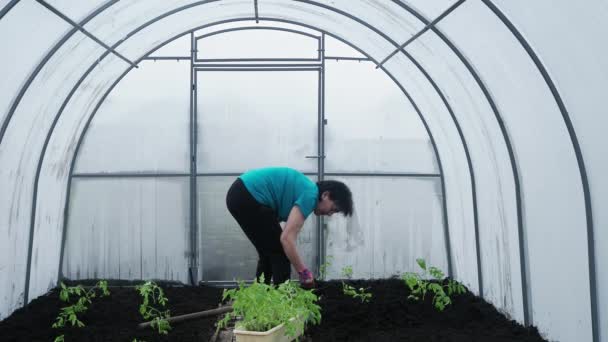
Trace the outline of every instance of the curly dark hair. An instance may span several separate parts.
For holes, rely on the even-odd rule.
[[[353,211],[353,207],[352,194],[349,188],[343,183],[339,181],[333,180],[324,180],[317,182],[317,184],[319,191],[319,200],[321,200],[321,196],[325,191],[329,192],[329,197],[335,204],[339,212],[343,213],[346,216],[352,216]]]

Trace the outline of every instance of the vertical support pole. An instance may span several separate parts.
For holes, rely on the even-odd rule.
[[[324,174],[325,146],[324,148],[325,134],[324,136],[326,122],[325,117],[325,69],[325,54],[324,47],[325,35],[323,32],[319,41],[319,55],[321,62],[321,68],[319,69],[318,86],[318,160],[318,181],[322,181],[324,178]],[[324,237],[325,231],[325,224],[323,216],[319,216],[317,220],[318,241],[317,252],[317,258],[318,262],[317,269],[320,273],[321,267],[325,262],[325,241]]]
[[[194,66],[196,55],[194,32],[190,33],[191,42],[190,75],[190,82],[189,86],[190,96],[190,122],[189,126],[190,144],[190,217],[190,242],[189,265],[189,273],[191,285],[195,285],[198,281],[198,245],[197,234],[198,230],[197,193],[197,181],[196,177],[197,171],[196,159],[197,151],[197,126],[196,93],[196,76]]]

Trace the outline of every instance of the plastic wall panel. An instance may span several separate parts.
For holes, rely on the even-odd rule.
[[[93,11],[108,1],[106,0],[89,0],[85,1],[73,0],[45,0],[48,4],[52,6],[59,11],[72,20],[78,23]]]
[[[273,58],[316,59],[319,55],[319,44],[317,39],[307,36],[290,32],[271,30],[243,30],[223,33],[203,38],[198,40],[197,51],[197,58],[202,59],[235,58]],[[227,40],[231,44],[226,44]]]
[[[567,341],[591,339],[591,312],[590,308],[586,226],[584,200],[577,161],[562,117],[543,79],[527,54],[499,19],[481,2],[467,2],[439,25],[455,42],[476,67],[492,91],[512,142],[520,175],[524,224],[529,270],[529,284],[533,323],[551,339]],[[564,293],[578,293],[578,296],[563,296]]]
[[[353,267],[353,278],[385,278],[408,271],[418,271],[415,259],[422,257],[429,263],[447,271],[447,259],[444,236],[441,186],[439,178],[381,177],[331,177],[347,184],[352,191],[355,210],[352,217],[348,218],[338,214],[325,219],[327,227],[324,231],[326,256],[328,262],[327,279],[343,278],[342,269],[347,266]]]
[[[0,84],[0,93],[4,95],[0,97],[0,126],[4,123],[8,116],[10,108],[22,87],[44,56],[59,39],[65,33],[70,29],[69,25],[34,1],[19,1],[0,21],[0,42],[2,42],[2,53],[0,53],[0,74],[4,80]],[[28,32],[28,38],[25,44],[20,33]],[[36,20],[24,20],[24,18],[36,18]]]
[[[161,279],[188,282],[189,220],[189,177],[179,178],[114,179],[73,179],[62,274],[69,279],[87,279],[91,278],[114,279]]]
[[[442,162],[450,239],[454,277],[461,281],[474,292],[478,293],[478,282],[475,234],[475,224],[473,214],[473,197],[470,171],[468,166],[464,147],[456,129],[454,122],[440,98],[418,69],[404,55],[400,54],[394,56],[384,64],[386,68],[396,79],[408,80],[405,88],[415,102],[427,123],[438,148],[438,157]]]
[[[62,235],[64,226],[64,210],[66,203],[67,184],[72,160],[76,149],[79,137],[77,133],[81,131],[86,123],[87,115],[91,113],[115,78],[118,78],[125,67],[115,56],[108,56],[92,72],[83,82],[68,102],[59,117],[48,144],[40,171],[36,204],[32,259],[29,298],[33,298],[45,293],[56,284],[59,267]]]
[[[199,253],[199,272],[203,281],[250,280],[254,278],[257,265],[258,255],[255,249],[235,220],[228,211],[225,200],[227,191],[237,177],[215,177],[198,177],[198,187]],[[311,214],[307,219],[298,237],[297,244],[298,251],[304,263],[311,269],[315,268],[317,260],[318,235],[315,215]],[[292,268],[292,278],[297,277],[297,273]],[[312,181],[316,181],[316,177],[311,177]]]
[[[29,237],[35,176],[40,155],[46,134],[61,103],[80,75],[77,71],[84,64],[91,64],[101,52],[97,45],[78,33],[74,39],[64,45],[47,64],[25,94],[25,98],[15,112],[0,146],[0,165],[3,165],[0,178],[0,187],[2,191],[0,227],[8,232],[9,239],[4,240],[11,244],[5,250],[10,251],[16,249],[7,260],[13,260],[8,269],[14,270],[10,278],[26,278],[26,268],[16,269],[14,265],[22,265],[28,262]],[[68,53],[80,57],[58,66],[53,63],[59,60],[65,59]],[[15,285],[11,285],[7,293],[14,293],[19,297],[22,290]]]
[[[50,47],[62,33],[70,28],[51,14],[47,14],[44,9],[36,3],[23,1],[16,4],[0,21],[0,40],[3,45],[0,57],[0,72],[3,80],[0,84],[0,91],[3,95],[0,99],[0,125],[3,125],[8,118],[10,108],[24,83]],[[0,235],[3,237],[0,242],[0,309],[0,319],[4,318],[16,309],[23,305],[25,276],[27,267],[29,229],[19,224],[21,219],[29,216],[27,205],[20,210],[21,204],[31,202],[31,193],[20,189],[21,185],[27,184],[21,171],[14,170],[21,168],[18,164],[23,146],[14,150],[5,146],[6,138],[3,137],[0,147],[0,224]],[[23,44],[22,36],[16,32],[27,32],[31,34],[27,44]],[[37,22],[22,19],[36,16]],[[17,140],[18,136],[13,135],[13,140]]]
[[[464,255],[454,255],[455,271],[457,277],[468,285],[473,291],[477,291],[477,280],[475,242],[470,177],[463,149],[455,128],[438,96],[434,95],[434,91],[418,71],[411,71],[413,65],[397,55],[387,62],[386,67],[397,77],[407,81],[406,91],[410,91],[414,83],[419,90],[414,97],[414,101],[425,102],[425,106],[421,108],[423,115],[432,116],[438,121],[429,125],[431,132],[444,136],[441,140],[436,136],[438,146],[445,149],[441,155],[446,179],[446,189],[448,201],[448,220],[450,224],[451,238],[455,238],[452,250],[463,251]],[[260,15],[288,19],[311,25],[336,35],[337,37],[344,38],[365,51],[374,59],[381,60],[393,50],[394,46],[367,28],[361,26],[345,16],[332,17],[334,13],[306,3],[292,4],[289,8],[281,6],[281,2],[264,0]],[[404,41],[417,31],[407,33],[404,27],[420,28],[425,27],[416,18],[404,20],[396,17],[395,13],[405,16],[403,9],[396,4],[374,4],[366,2],[358,2],[356,6],[352,2],[334,1],[331,5],[365,20],[397,41],[402,40],[391,35],[404,35]],[[376,6],[390,9],[389,13],[379,14],[372,10]],[[450,198],[450,193],[461,198]],[[409,77],[413,77],[419,81],[412,81]],[[444,115],[434,114],[443,111]],[[412,24],[405,24],[411,20]]]
[[[515,182],[506,144],[498,123],[485,95],[465,66],[448,46],[433,33],[428,32],[419,38],[423,45],[415,42],[406,49],[425,69],[438,84],[460,125],[470,154],[475,178],[479,228],[481,269],[483,278],[483,289],[484,297],[502,311],[521,322],[524,321],[517,211],[517,201],[515,191]]]
[[[608,342],[608,245],[608,213],[602,204],[608,203],[608,162],[606,158],[605,137],[605,129],[608,125],[608,117],[602,114],[606,98],[606,85],[608,81],[608,61],[605,57],[608,53],[608,46],[605,33],[608,29],[605,19],[608,15],[608,8],[605,1],[572,2],[568,1],[544,1],[529,2],[494,1],[519,30],[538,55],[556,85],[567,110],[580,144],[589,181],[595,243],[595,253],[598,298],[596,303],[599,310],[599,325],[600,341]],[[575,228],[584,236],[582,225]],[[539,25],[539,16],[542,12],[542,25]]]
[[[131,59],[136,59],[148,52],[150,48],[205,23],[213,22],[235,18],[254,18],[254,7],[251,1],[242,0],[234,1],[216,1],[202,4],[198,1],[183,1],[150,0],[135,2],[120,2],[114,5],[101,16],[91,21],[86,27],[104,41],[113,43],[123,39],[126,33],[136,29],[146,22],[166,13],[183,7],[184,9],[162,19],[136,33],[124,43],[118,47],[117,51]],[[184,7],[192,4],[199,4],[188,8]]]
[[[340,15],[317,6],[301,2],[293,2],[286,6],[284,1],[276,0],[258,0],[259,8],[259,15],[262,17],[267,17],[293,21],[306,25],[311,25],[318,29],[329,32],[338,37],[349,41],[375,59],[379,60],[384,58],[395,46],[384,40],[380,40],[374,39],[378,36],[370,29],[345,16]],[[365,4],[362,2],[357,2],[357,7],[361,4]],[[394,19],[389,20],[394,23]],[[401,32],[405,32],[401,27]]]
[[[366,56],[344,43],[330,36],[326,35],[324,43],[325,55],[326,56],[354,57],[359,58],[366,58]]]
[[[305,157],[318,155],[317,139],[318,107],[318,77],[319,71],[197,71],[198,159],[197,172],[240,172],[247,169],[273,165],[286,165],[307,172],[316,172],[318,160]]]
[[[427,133],[418,115],[399,87],[381,69],[376,69],[373,63],[361,63],[354,61],[325,61],[325,118],[329,121],[325,127],[325,153],[327,157],[325,167],[326,172],[393,172],[440,173],[432,146]]]
[[[440,16],[447,9],[458,1],[456,0],[435,0],[431,1],[419,0],[396,0],[406,4],[414,9],[419,13],[425,17],[429,22]]]
[[[138,69],[133,69],[121,81],[104,101],[88,130],[79,152],[74,173],[115,172],[189,172],[189,134],[190,98],[188,89],[190,81],[190,72],[189,63],[144,61],[140,63]],[[128,67],[123,63],[122,68]]]
[[[167,44],[159,49],[155,51],[150,55],[151,57],[162,56],[169,56],[176,57],[174,56],[190,57],[191,43],[189,34],[187,34]]]

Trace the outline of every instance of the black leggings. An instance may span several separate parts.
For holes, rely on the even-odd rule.
[[[240,178],[237,179],[228,190],[226,200],[227,208],[238,223],[250,241],[252,242],[258,253],[259,257],[256,273],[256,278],[263,274],[266,283],[270,283],[271,277],[276,285],[284,282],[290,278],[291,270],[290,262],[284,252],[280,239],[282,231],[276,212],[272,209],[259,203],[249,192]]]

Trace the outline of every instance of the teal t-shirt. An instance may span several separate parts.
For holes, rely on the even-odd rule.
[[[258,202],[271,208],[277,212],[278,216],[281,221],[286,221],[289,214],[293,206],[297,205],[305,218],[315,209],[318,199],[318,186],[306,176],[297,170],[285,167],[270,167],[268,168],[254,169],[241,175],[240,178],[248,190]]]

